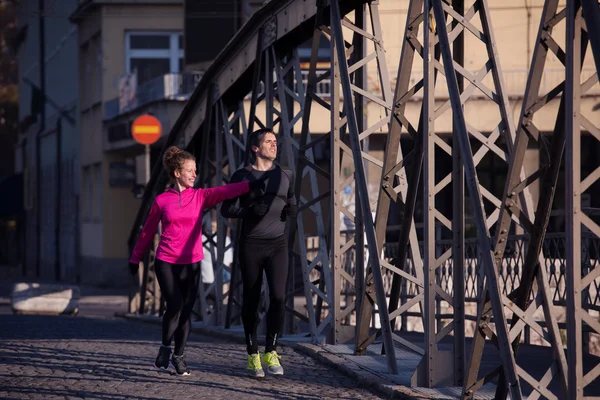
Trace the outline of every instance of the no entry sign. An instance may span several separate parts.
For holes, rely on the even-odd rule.
[[[135,140],[139,143],[145,145],[150,145],[156,142],[160,138],[162,130],[161,123],[155,116],[147,115],[142,115],[137,118],[132,125],[132,135]]]

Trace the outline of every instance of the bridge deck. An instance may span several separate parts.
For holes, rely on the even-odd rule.
[[[411,377],[419,364],[421,356],[396,344],[396,356],[398,361],[399,375],[391,375],[387,373],[387,362],[385,356],[381,355],[381,343],[375,343],[369,347],[365,356],[353,356],[353,344],[325,345],[324,348],[335,355],[345,358],[347,361],[388,381],[388,385],[395,385],[410,386]],[[539,346],[522,344],[519,348],[517,359],[518,364],[539,381],[552,361],[551,348]],[[440,399],[453,399],[460,398],[461,388],[449,386],[431,389],[425,388],[412,388],[414,392],[421,394],[423,398]],[[500,356],[496,347],[491,342],[487,342],[483,357],[479,377],[490,372],[499,365]],[[493,399],[496,386],[496,380],[485,386],[475,394],[475,399]],[[424,338],[422,333],[411,332],[399,334],[404,338],[419,346],[424,347]],[[597,356],[589,355],[584,358],[583,371],[584,375],[600,362]],[[600,396],[600,382],[595,381],[585,388],[585,396]],[[521,380],[523,396],[528,397],[532,394],[533,388]],[[554,378],[548,388],[554,393],[560,393],[559,382]],[[444,340],[440,345],[440,350],[452,350],[450,340]],[[467,338],[467,349],[471,349],[471,339]],[[295,340],[299,337],[287,337],[286,340]]]

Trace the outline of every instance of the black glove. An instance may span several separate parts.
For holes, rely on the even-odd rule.
[[[296,218],[298,213],[298,208],[295,204],[291,204],[284,207],[284,209],[288,217],[291,218]]]
[[[264,192],[266,187],[265,182],[266,179],[268,178],[267,173],[264,173],[259,179],[250,181],[249,184],[249,188],[251,192],[258,192],[256,191]]]
[[[297,206],[295,205],[286,205],[282,210],[281,216],[281,220],[282,222],[286,222],[288,217],[291,219],[295,219],[297,215]]]
[[[139,269],[139,263],[135,263],[129,262],[129,269],[132,276],[138,275],[137,274]]]
[[[259,203],[254,203],[251,207],[253,214],[258,217],[262,217],[267,213],[269,209],[269,205],[261,202],[257,202]]]

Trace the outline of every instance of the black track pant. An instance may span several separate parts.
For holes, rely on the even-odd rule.
[[[157,259],[155,265],[155,270],[162,294],[166,300],[166,311],[163,317],[162,326],[162,344],[169,347],[174,338],[175,342],[174,354],[179,356],[183,354],[189,334],[191,324],[190,319],[198,291],[200,272],[200,267],[199,263],[189,264],[171,264]]]
[[[239,257],[243,283],[243,299],[242,314],[248,354],[254,354],[258,352],[258,344],[256,340],[258,323],[258,309],[260,298],[263,271],[265,271],[269,290],[269,307],[266,318],[267,328],[266,346],[265,352],[276,350],[278,336],[280,335],[283,324],[285,309],[285,292],[288,273],[288,258],[287,239],[284,235],[275,239],[256,239],[242,238],[240,242]]]

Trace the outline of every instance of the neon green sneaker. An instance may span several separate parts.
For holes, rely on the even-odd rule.
[[[247,358],[247,372],[249,376],[256,377],[264,377],[265,375],[262,366],[259,353],[254,354],[249,354]]]
[[[283,375],[284,373],[283,369],[279,361],[280,357],[276,351],[271,351],[263,355],[262,360],[267,366],[267,372],[273,375]]]

